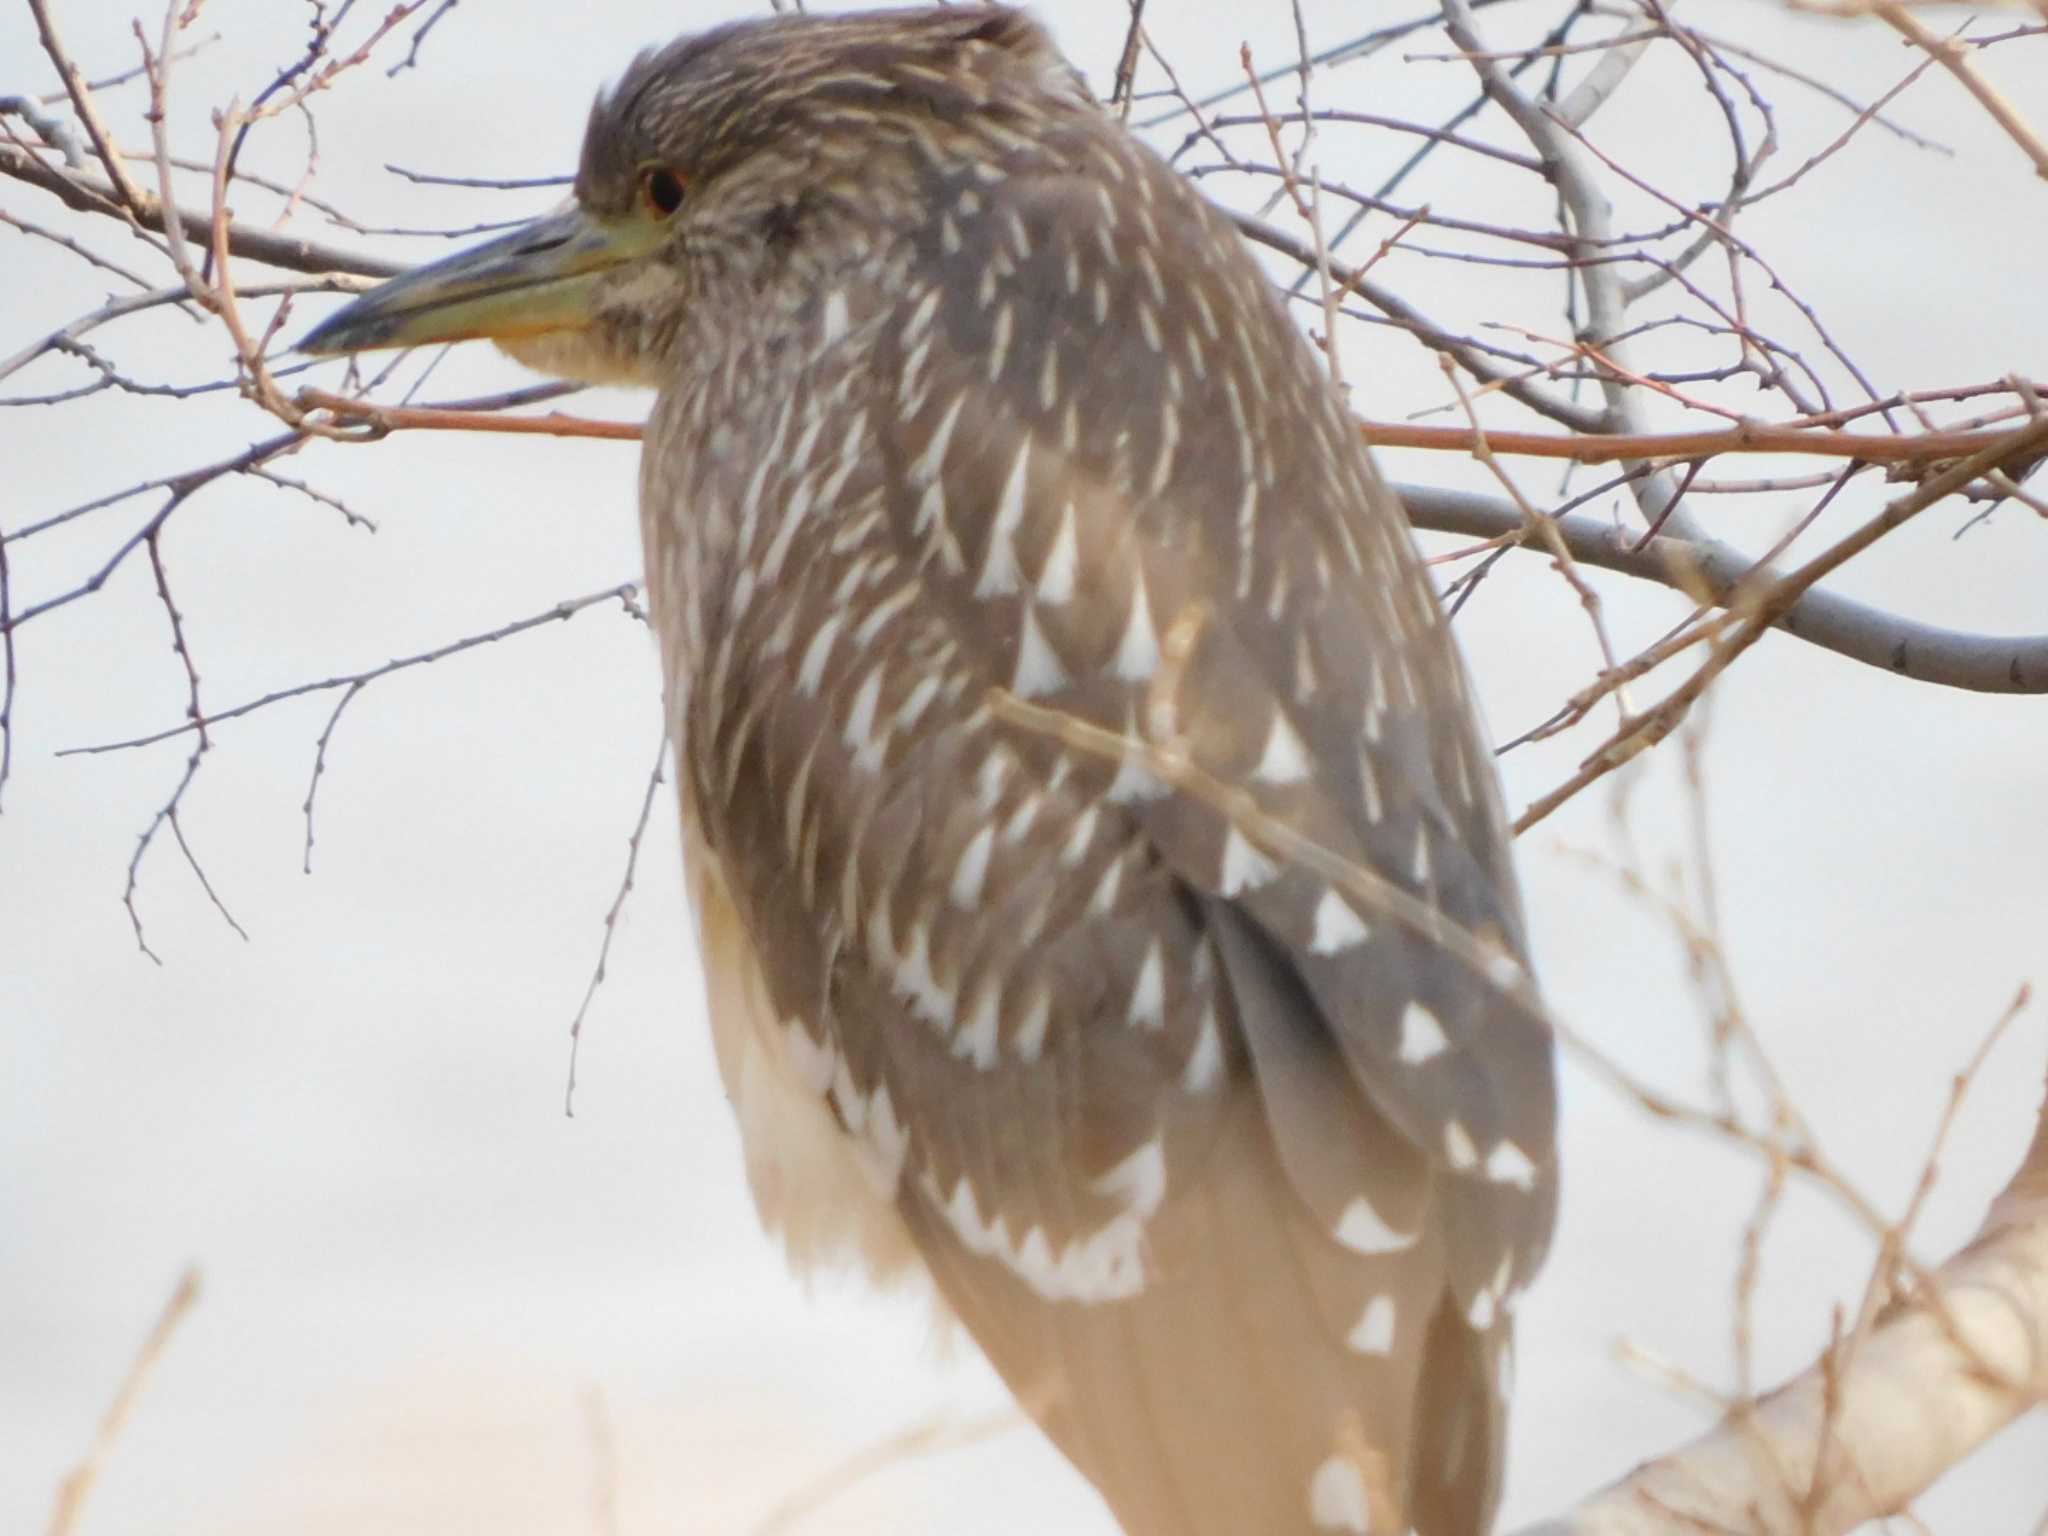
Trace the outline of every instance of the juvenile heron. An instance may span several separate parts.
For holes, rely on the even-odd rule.
[[[641,467],[642,525],[717,1052],[760,1213],[800,1267],[850,1254],[880,1274],[921,1266],[1027,1408],[1135,1536],[1275,1536],[1309,1531],[1478,1536],[1499,1491],[1511,1301],[1543,1256],[1556,1205],[1552,1044],[1534,996],[1494,775],[1444,621],[1399,512],[1314,355],[1226,221],[1098,108],[1038,25],[1009,9],[959,6],[735,25],[641,56],[592,111],[570,210],[374,290],[308,338],[320,352],[488,336],[540,369],[657,389]]]

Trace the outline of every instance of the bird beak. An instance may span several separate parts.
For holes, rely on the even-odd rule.
[[[329,355],[477,338],[507,339],[585,328],[593,321],[596,290],[604,273],[649,251],[660,241],[661,226],[642,219],[599,220],[573,205],[481,245],[402,274],[372,289],[315,328],[297,345],[300,352]]]

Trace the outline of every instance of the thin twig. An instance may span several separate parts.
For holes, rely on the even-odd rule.
[[[508,623],[487,632],[475,634],[356,673],[325,678],[278,689],[238,705],[147,734],[126,739],[60,750],[58,756],[95,755],[144,747],[251,714],[286,700],[334,690],[364,687],[400,671],[435,663],[448,657],[573,617],[583,610],[608,601],[620,601],[629,613],[639,615],[631,600],[640,588],[638,582],[626,582],[576,598],[563,600],[538,613]]]
[[[629,836],[627,855],[619,886],[603,920],[603,933],[597,960],[582,999],[570,1026],[570,1053],[564,1099],[564,1116],[572,1119],[583,1026],[596,993],[606,978],[609,958],[620,917],[631,892],[641,848],[659,786],[664,782],[664,770],[671,743],[664,729],[647,782],[636,821]]]

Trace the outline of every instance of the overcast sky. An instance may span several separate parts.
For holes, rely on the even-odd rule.
[[[54,751],[177,723],[186,688],[145,563],[133,562],[96,598],[22,632],[16,760],[0,842],[0,1531],[37,1530],[151,1319],[188,1263],[206,1285],[103,1475],[85,1530],[116,1532],[597,1532],[591,1489],[614,1487],[621,1532],[747,1532],[835,1460],[921,1421],[971,1422],[1005,1400],[969,1345],[936,1341],[925,1306],[832,1281],[804,1293],[754,1223],[709,1049],[665,792],[585,1039],[576,1117],[561,1114],[570,1021],[590,975],[659,733],[657,666],[646,633],[614,606],[376,686],[351,703],[326,756],[310,879],[300,871],[308,778],[332,694],[219,728],[182,824],[248,942],[227,929],[168,843],[149,854],[136,900],[162,967],[139,954],[120,898],[135,839],[182,772],[182,748],[59,760]],[[1772,637],[1715,692],[1704,756],[1719,899],[1742,999],[1827,1149],[1884,1210],[1904,1208],[1955,1072],[2043,955],[2048,703],[1939,692]],[[283,465],[379,523],[372,536],[315,502],[254,483],[217,485],[178,514],[162,550],[213,707],[482,631],[639,574],[631,445],[415,434],[364,451],[317,445]],[[1759,1175],[1729,1150],[1656,1125],[1568,1066],[1563,1226],[1525,1307],[1507,1519],[1532,1519],[1709,1422],[1708,1412],[1616,1355],[1622,1341],[1720,1387],[1730,1384],[1730,1276]],[[1894,108],[1953,159],[1871,133],[1745,227],[1884,390],[2048,372],[2048,192],[1938,70]],[[640,46],[757,6],[502,2],[452,11],[409,73],[367,72],[321,107],[317,191],[378,221],[449,225],[538,211],[555,197],[412,189],[380,166],[509,178],[570,170],[590,97]],[[1662,1085],[1701,1090],[1701,1024],[1671,935],[1582,855],[1614,852],[1615,797],[1599,791],[1525,838],[1519,852],[1547,992],[1558,1014]],[[235,451],[274,427],[241,402],[101,398],[84,406],[0,412],[0,529]],[[810,1532],[1108,1532],[1092,1494],[1031,1431],[900,1463],[792,1529]],[[1945,505],[1840,575],[1839,588],[1932,622],[2013,634],[2044,628],[2048,531],[2021,509],[1954,539],[1967,512]],[[1536,560],[1516,556],[1459,622],[1498,739],[1519,733],[1587,677],[1597,658],[1572,597]],[[1765,1380],[1805,1363],[1863,1284],[1869,1243],[1823,1199],[1793,1194],[1766,1249],[1756,1347]],[[1919,1244],[1938,1258],[1970,1232],[2027,1141],[2048,1051],[2048,1011],[2036,1004],[2000,1047],[1960,1121]],[[181,153],[211,159],[210,107],[256,90],[303,41],[305,8],[215,3],[203,23],[227,34],[177,74],[170,137]],[[2025,1532],[2042,1516],[2048,1431],[2036,1417],[1925,1501],[1936,1531]],[[1595,124],[1597,141],[1671,170],[1715,163],[1686,66],[1654,54]],[[1725,0],[1712,21],[1870,98],[1905,67],[1889,35]],[[1235,80],[1240,40],[1271,64],[1293,48],[1284,6],[1154,2],[1154,34],[1193,88]],[[106,297],[107,277],[0,227],[0,357]],[[1398,417],[1444,398],[1434,360],[1397,336],[1355,329],[1344,350],[1360,411]],[[229,352],[219,332],[161,312],[99,343],[138,373],[181,383],[220,375]],[[1380,60],[1362,88],[1333,70],[1322,88],[1361,110],[1439,117],[1469,89],[1462,65]],[[11,550],[17,606],[76,583],[152,503]],[[1492,313],[1515,279],[1398,256],[1374,274],[1447,315]],[[1630,783],[1629,816],[1654,865],[1683,846],[1687,805],[1670,747]],[[1102,89],[1122,35],[1110,0],[1050,0],[1038,9]],[[134,61],[126,6],[58,6],[88,74]],[[1414,194],[1471,217],[1542,220],[1542,196],[1510,209],[1468,161]],[[1784,171],[1847,124],[1839,106],[1777,85]],[[25,6],[0,8],[0,94],[52,88]],[[1625,651],[1683,614],[1671,595],[1601,581]],[[1792,495],[1707,508],[1717,533],[1757,549],[1807,503]],[[1509,754],[1503,770],[1516,807],[1558,782],[1593,737]],[[506,386],[519,370],[477,346],[441,366],[428,398]],[[2048,123],[2048,74],[2022,46],[1991,60],[2023,110]],[[1323,174],[1367,183],[1386,141],[1325,135]],[[290,117],[253,142],[250,162],[295,179],[306,138]],[[1391,6],[1307,5],[1311,41],[1336,43]],[[412,261],[444,245],[348,235],[303,212],[295,230]],[[1485,486],[1472,464],[1392,455],[1397,478]],[[56,202],[5,183],[0,209],[56,226]],[[13,395],[77,380],[47,367],[0,385]],[[109,101],[124,140],[142,137],[133,95]],[[620,394],[578,404],[625,418],[646,402]],[[148,256],[100,227],[96,245],[139,266]],[[1836,529],[1885,493],[1858,483]]]

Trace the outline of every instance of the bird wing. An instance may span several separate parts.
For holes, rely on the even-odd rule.
[[[1505,1303],[1542,1256],[1555,1206],[1552,1047],[1528,981],[1501,816],[1458,663],[1395,506],[1310,353],[1229,229],[1141,150],[1085,135],[1069,151],[1073,172],[951,183],[907,270],[969,274],[874,306],[822,275],[811,320],[820,348],[737,444],[665,398],[670,430],[704,434],[690,515],[735,549],[737,578],[690,614],[702,656],[683,707],[689,796],[803,1077],[827,1101],[952,1304],[1020,1396],[1136,1534],[1419,1527],[1429,1536],[1477,1531],[1497,1488]],[[650,570],[675,557],[650,517]]]

